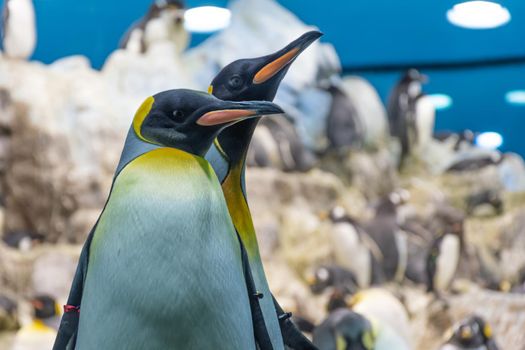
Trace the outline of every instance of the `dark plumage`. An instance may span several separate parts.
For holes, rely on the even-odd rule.
[[[440,349],[443,350],[498,350],[499,348],[494,340],[491,327],[480,316],[474,315],[461,321],[454,326],[453,334]]]
[[[309,282],[308,280],[311,291],[315,294],[321,293],[328,288],[334,288],[342,291],[347,295],[352,295],[358,290],[358,286],[355,275],[352,271],[336,265],[322,265],[315,269],[314,274]]]
[[[469,195],[466,199],[467,209],[467,213],[471,214],[475,211],[477,207],[484,205],[489,205],[494,209],[495,213],[499,215],[503,212],[503,202],[499,192],[495,190],[483,190],[483,191]]]
[[[488,155],[466,159],[461,160],[456,162],[452,164],[447,168],[446,172],[459,172],[474,171],[482,169],[488,166],[498,165],[504,160],[505,156],[498,152]]]

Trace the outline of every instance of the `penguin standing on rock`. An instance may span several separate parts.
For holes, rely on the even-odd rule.
[[[242,119],[282,113],[279,107],[269,102],[240,102],[222,101],[205,93],[181,89],[162,92],[146,99],[138,110],[133,120],[105,207],[85,245],[69,299],[64,319],[54,348],[103,349],[252,349],[256,348],[249,298],[243,268],[242,247],[232,224],[220,185],[213,170],[204,157],[213,140],[222,129]],[[78,322],[78,335],[71,334],[71,322]],[[80,293],[81,303],[76,300]]]
[[[36,26],[34,5],[32,0],[4,0],[2,29],[3,49],[6,56],[10,58],[27,60],[33,54],[36,44]]]
[[[462,321],[455,326],[452,334],[445,344],[441,346],[439,350],[498,350],[499,348],[493,338],[492,330],[489,324],[487,324],[481,317],[474,315]]]
[[[258,297],[253,297],[252,304],[254,314],[261,312],[262,322],[258,322],[259,326],[263,325],[266,330],[256,326],[256,331],[269,336],[268,342],[275,349],[282,349],[284,343],[293,349],[314,349],[310,342],[296,329],[278,304],[272,297],[264,271],[251,215],[248,205],[245,186],[245,169],[248,150],[252,136],[259,121],[259,117],[240,122],[221,132],[206,156],[219,178],[233,224],[246,250],[250,268],[248,272],[253,278]],[[250,59],[242,59],[231,63],[222,69],[210,84],[209,92],[222,100],[240,101],[247,100],[273,100],[280,84],[294,60],[312,43],[322,35],[319,31],[312,31],[304,34],[279,51],[266,56]],[[270,347],[260,343],[259,347],[263,350]],[[259,342],[265,337],[260,335]]]
[[[419,104],[422,100],[422,84],[427,81],[427,77],[423,75],[416,69],[409,69],[395,87],[389,97],[387,109],[391,136],[398,139],[401,145],[400,164],[401,168],[405,159],[413,150],[413,148],[421,136],[419,130],[430,122],[420,119],[417,112],[422,112]]]
[[[132,25],[123,38],[120,43],[120,48],[124,49],[137,53],[145,53],[155,41],[162,40],[169,40],[175,43],[178,52],[184,51],[188,45],[189,41],[189,36],[184,27],[184,13],[185,5],[184,0],[155,0],[144,17]]]

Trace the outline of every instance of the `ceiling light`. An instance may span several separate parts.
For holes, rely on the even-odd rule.
[[[190,32],[199,33],[208,33],[217,31],[225,28],[229,26],[231,18],[231,13],[229,9],[213,6],[200,6],[202,7],[197,7],[186,10],[184,15],[185,25],[185,29]]]
[[[506,93],[505,98],[506,101],[511,104],[521,105],[525,105],[525,90],[513,90],[515,91],[510,91]]]
[[[445,94],[431,94],[426,96],[428,99],[434,106],[436,110],[442,110],[450,108],[452,104],[452,98],[449,96]]]
[[[497,3],[486,1],[468,1],[453,6],[453,8],[447,11],[447,19],[453,24],[460,27],[471,29],[486,29],[499,27],[509,22],[511,18],[510,12],[504,7]]]
[[[485,132],[480,134],[476,137],[475,142],[477,146],[485,149],[494,150],[500,147],[503,143],[503,138],[499,133],[495,132]]]

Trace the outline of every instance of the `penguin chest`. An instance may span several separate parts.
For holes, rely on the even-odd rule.
[[[153,339],[158,339],[160,349],[168,344],[186,348],[206,348],[220,339],[231,348],[250,348],[253,338],[248,298],[242,270],[239,245],[217,180],[208,163],[180,151],[168,149],[158,149],[141,156],[126,166],[116,179],[110,198],[96,228],[90,250],[90,257],[80,323],[86,337],[79,336],[83,343],[95,346],[87,336],[90,330],[109,328],[102,338],[112,344],[149,343],[148,348],[158,348],[150,344]],[[140,333],[130,337],[129,332],[140,328]],[[207,331],[207,336],[195,333]],[[102,315],[108,316],[101,320]]]
[[[7,4],[8,18],[4,25],[5,30],[3,43],[5,52],[9,57],[16,58],[28,58],[34,51],[36,40],[35,17],[33,4],[31,0],[9,0]]]
[[[367,247],[362,241],[356,228],[351,223],[339,223],[333,226],[332,236],[336,260],[339,264],[355,273],[358,283],[360,287],[365,287],[369,285],[371,281],[371,257],[370,252]]]
[[[434,277],[435,285],[438,290],[445,290],[450,284],[456,272],[459,262],[460,244],[459,239],[456,235],[448,234],[442,239],[439,249],[439,254],[436,265],[436,273]]]

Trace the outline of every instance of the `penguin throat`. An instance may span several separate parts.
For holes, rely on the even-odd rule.
[[[255,255],[259,254],[258,246],[253,223],[247,200],[243,191],[244,173],[244,156],[242,160],[233,164],[222,184],[223,191],[229,212],[231,218],[234,226],[247,250],[248,255],[252,257]]]
[[[231,167],[241,164],[241,168],[243,167],[249,146],[255,129],[260,119],[260,117],[245,120],[237,123],[227,128],[221,132],[217,138],[217,143],[229,162]]]

